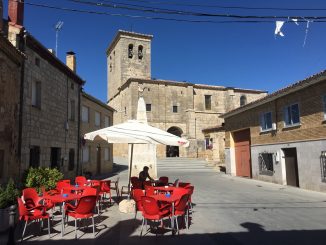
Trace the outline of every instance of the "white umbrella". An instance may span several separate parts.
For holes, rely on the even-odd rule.
[[[148,125],[148,124],[140,122],[136,120],[129,120],[127,122],[98,130],[85,134],[84,138],[90,140],[103,139],[110,143],[118,143],[141,144],[160,144],[178,146],[184,146],[188,148],[189,144],[188,140],[179,137],[157,128]]]
[[[109,143],[126,143],[131,144],[130,172],[129,177],[131,174],[132,165],[133,149],[133,144],[160,144],[176,146],[180,146],[189,147],[189,141],[185,139],[179,137],[157,128],[150,126],[146,123],[143,123],[136,120],[130,120],[126,122],[88,133],[84,135],[84,139],[91,140],[103,139]],[[128,187],[130,187],[130,177],[129,182]]]

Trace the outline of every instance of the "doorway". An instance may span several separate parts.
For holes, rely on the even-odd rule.
[[[58,168],[58,169],[60,168],[61,152],[61,148],[53,147],[51,149],[51,159],[50,157],[51,164],[51,168]]]
[[[298,172],[297,153],[296,148],[285,148],[283,149],[282,149],[284,153],[285,169],[286,175],[286,179],[287,185],[292,186],[299,187],[299,177]]]
[[[177,146],[173,146],[167,145],[166,148],[166,157],[179,157],[179,147]],[[182,133],[182,130],[180,128],[176,127],[173,126],[168,129],[167,132],[177,136],[180,137],[181,137]]]
[[[97,148],[97,174],[100,174],[101,172],[101,147],[99,146],[97,146],[96,150]]]
[[[236,172],[236,176],[249,177],[251,178],[251,164],[250,143],[250,129],[240,131],[236,132],[233,133],[234,144],[235,146],[235,152]]]

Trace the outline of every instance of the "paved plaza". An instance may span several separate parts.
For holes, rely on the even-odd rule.
[[[140,239],[141,213],[134,222],[134,214],[128,214],[120,213],[117,204],[106,208],[99,217],[96,217],[96,237],[93,238],[91,225],[87,230],[82,229],[78,231],[78,240],[74,240],[74,222],[71,221],[65,229],[65,235],[61,238],[60,229],[60,220],[56,217],[52,223],[51,238],[49,240],[46,229],[39,232],[37,224],[31,224],[27,229],[25,243],[32,244],[146,244],[244,244],[258,244],[326,244],[326,194],[247,179],[232,177],[218,172],[201,160],[172,158],[158,161],[158,172],[159,176],[167,175],[172,181],[178,178],[184,182],[190,182],[196,187],[193,197],[194,209],[189,230],[181,230],[179,235],[172,236],[169,230],[161,230],[158,236],[150,232]],[[113,180],[120,176],[122,186],[127,184],[127,164],[125,159],[114,159],[121,171],[109,178]],[[17,238],[21,233],[22,229],[19,225],[16,230]],[[4,242],[3,236],[0,242]]]

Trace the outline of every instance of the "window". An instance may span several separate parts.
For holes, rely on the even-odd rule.
[[[75,160],[74,162],[75,157],[75,153],[74,149],[70,149],[69,152],[69,161],[68,170],[70,171],[74,170],[74,168]]]
[[[95,111],[95,126],[100,126],[100,113]]]
[[[243,94],[240,98],[240,106],[243,106],[247,104],[247,97],[244,95]]]
[[[211,95],[205,95],[205,110],[211,110]]]
[[[32,84],[32,106],[39,108],[41,108],[41,83],[36,81],[33,81]]]
[[[39,58],[35,58],[35,65],[39,67],[40,67],[40,59]]]
[[[267,113],[262,113],[260,119],[261,132],[262,131],[266,131],[272,129],[272,113],[270,112],[265,112]]]
[[[323,102],[324,116],[324,120],[326,120],[326,95],[324,95],[323,98]]]
[[[212,149],[213,147],[213,139],[209,137],[205,137],[205,149]]]
[[[177,113],[178,111],[178,106],[173,106],[173,113]]]
[[[75,83],[71,82],[71,89],[74,90],[74,84]]]
[[[75,102],[76,101],[72,100],[70,102],[70,120],[74,121],[75,119]]]
[[[90,151],[90,147],[88,146],[84,146],[82,149],[82,162],[89,162],[90,160],[90,154],[89,156]]]
[[[131,58],[129,59],[133,58],[133,44],[129,44],[128,49],[128,58]]]
[[[82,106],[82,122],[88,123],[89,121],[89,108],[84,106]]]
[[[149,112],[151,111],[151,104],[146,104],[146,111]]]
[[[141,45],[139,46],[138,47],[138,59],[140,59],[140,61],[143,57],[143,46]]]
[[[34,167],[35,168],[40,166],[40,147],[38,146],[31,146],[30,151],[30,158],[29,165],[30,167]]]
[[[110,72],[112,72],[112,64],[110,64]]]
[[[107,116],[105,116],[104,119],[105,123],[104,121],[105,125],[105,127],[109,127],[110,125],[110,118]]]
[[[273,175],[274,172],[273,167],[273,158],[274,154],[272,153],[259,153],[258,158],[259,168],[259,172],[260,174],[269,175]]]
[[[298,104],[292,104],[294,105],[286,106],[284,109],[284,120],[285,126],[299,125],[298,124],[300,123],[300,119],[299,106]]]
[[[0,150],[0,178],[3,177],[4,169],[4,150]]]
[[[104,148],[104,159],[105,161],[109,161],[110,160],[109,153],[109,148]]]

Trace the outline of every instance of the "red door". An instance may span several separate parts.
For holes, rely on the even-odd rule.
[[[251,172],[250,151],[250,130],[248,129],[249,130],[245,130],[237,132],[236,131],[233,135],[235,144],[235,151],[236,171],[236,175],[239,176],[247,177],[251,177]]]

